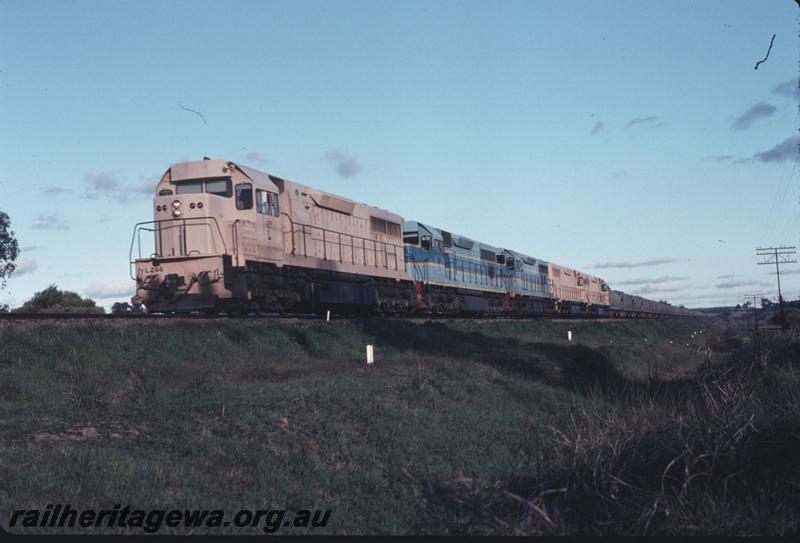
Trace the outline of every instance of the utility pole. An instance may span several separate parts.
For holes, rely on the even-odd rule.
[[[757,256],[763,257],[762,261],[758,262],[759,265],[764,265],[775,264],[778,286],[778,294],[780,306],[780,311],[782,330],[786,331],[787,327],[785,319],[783,299],[781,293],[779,264],[783,264],[796,263],[796,260],[790,260],[791,256],[796,253],[796,246],[781,246],[779,247],[757,248]]]
[[[748,301],[752,297],[753,303],[752,308],[755,322],[754,329],[755,336],[758,337],[759,335],[758,316],[758,312],[756,306],[756,302],[757,298],[764,295],[762,292],[757,294],[749,294],[744,296]]]

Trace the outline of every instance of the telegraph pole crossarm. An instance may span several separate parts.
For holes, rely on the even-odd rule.
[[[785,331],[787,327],[785,319],[783,299],[781,294],[780,275],[780,264],[787,264],[798,262],[790,257],[796,253],[796,246],[779,246],[781,247],[756,248],[757,255],[763,259],[757,263],[760,265],[769,265],[774,264],[776,267],[776,271],[778,287],[778,296],[779,300],[782,329]]]

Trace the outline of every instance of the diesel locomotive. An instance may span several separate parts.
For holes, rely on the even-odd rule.
[[[392,212],[331,194],[229,161],[206,159],[173,164],[163,175],[155,188],[153,220],[135,224],[131,247],[131,277],[137,284],[132,304],[145,306],[149,312],[234,312],[305,313],[326,311],[392,314],[576,315],[631,317],[660,316],[690,316],[693,312],[612,290],[603,279],[509,249],[482,243],[418,221],[406,220]]]

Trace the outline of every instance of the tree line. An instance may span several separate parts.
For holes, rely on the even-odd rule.
[[[43,290],[37,292],[19,307],[11,309],[7,304],[0,304],[0,312],[39,313],[88,314],[102,314],[106,311],[89,298],[84,298],[74,292],[66,290],[60,290],[56,285],[52,284]],[[11,227],[11,222],[8,214],[0,210],[0,290],[5,289],[8,279],[17,268],[17,262],[20,252],[19,243]]]

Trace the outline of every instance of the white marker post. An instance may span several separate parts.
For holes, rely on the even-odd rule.
[[[568,331],[568,341],[572,342],[572,331]]]
[[[329,322],[330,320],[330,310],[327,310],[326,315],[326,321]]]
[[[367,364],[371,365],[372,364],[374,363],[374,356],[373,345],[366,345],[366,354]]]

